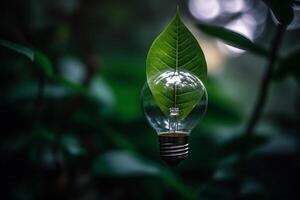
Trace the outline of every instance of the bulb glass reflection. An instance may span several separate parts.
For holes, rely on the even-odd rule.
[[[188,137],[191,131],[205,114],[207,106],[207,92],[201,80],[192,74],[186,71],[179,71],[167,71],[146,82],[143,88],[141,97],[143,109],[147,119],[150,124],[156,131],[159,136],[160,152],[161,157],[169,166],[174,166],[183,160],[188,156],[189,150]],[[149,86],[149,85],[151,85],[152,91]]]
[[[174,87],[178,90],[183,90],[197,92],[201,97],[195,104],[192,110],[187,116],[182,119],[178,119],[178,116],[181,112],[179,103],[176,106],[176,99],[175,102],[169,109],[169,113],[167,116],[158,105],[149,87],[148,83],[145,83],[142,92],[142,106],[144,110],[145,115],[149,123],[156,131],[158,135],[169,133],[184,133],[189,134],[191,131],[197,124],[204,115],[206,111],[207,105],[207,94],[206,89],[200,79],[188,72],[184,71],[177,72],[171,71],[166,71],[150,81],[150,84],[156,84],[160,86],[161,89],[167,93],[174,93]]]

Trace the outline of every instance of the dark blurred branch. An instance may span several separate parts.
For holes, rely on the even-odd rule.
[[[262,112],[266,102],[268,93],[270,86],[272,75],[274,71],[275,63],[278,58],[278,54],[280,45],[285,31],[287,26],[278,25],[275,35],[271,43],[267,66],[265,71],[263,75],[259,90],[258,96],[248,122],[245,128],[243,144],[241,145],[240,156],[240,170],[239,185],[235,192],[239,200],[241,182],[243,181],[247,173],[245,172],[247,163],[247,159],[249,152],[247,145],[247,141],[254,133],[255,128],[262,114]]]
[[[277,28],[276,34],[272,42],[270,49],[270,53],[268,61],[267,67],[263,75],[262,80],[260,87],[259,94],[256,100],[255,106],[249,120],[245,130],[245,135],[250,136],[252,134],[259,119],[261,117],[262,111],[266,101],[269,88],[272,77],[272,75],[274,70],[275,62],[277,59],[279,47],[283,37],[284,32],[286,28],[285,26],[279,25]]]

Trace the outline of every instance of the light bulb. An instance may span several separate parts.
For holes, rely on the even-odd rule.
[[[201,80],[194,75],[186,71],[166,71],[152,79],[147,81],[144,86],[141,95],[142,106],[148,122],[155,130],[159,136],[160,150],[160,156],[168,165],[176,165],[188,156],[189,149],[188,138],[192,130],[204,115],[206,111],[208,99],[206,89]]]

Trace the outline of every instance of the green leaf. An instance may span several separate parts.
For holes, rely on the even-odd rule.
[[[156,177],[160,179],[168,188],[171,188],[183,198],[181,199],[196,199],[196,193],[179,179],[172,172],[137,154],[129,151],[121,150],[113,150],[115,151],[110,151],[97,156],[93,163],[92,167],[92,171],[96,176],[120,178],[133,178]]]
[[[218,127],[231,126],[237,125],[242,122],[243,118],[243,108],[240,104],[236,97],[228,93],[228,90],[226,90],[226,86],[224,86],[223,82],[219,82],[216,78],[209,77],[208,82],[206,86],[209,97],[209,102],[207,112],[205,117],[202,122],[201,129],[210,130],[214,130]]]
[[[298,49],[288,55],[284,58],[279,61],[279,64],[274,76],[277,80],[281,80],[285,78],[289,75],[291,75],[295,77],[299,82],[300,80],[300,72],[299,63],[300,53],[300,49]]]
[[[104,60],[102,68],[101,74],[104,79],[111,88],[114,95],[115,102],[114,106],[115,114],[114,116],[115,118],[124,122],[128,122],[140,119],[140,117],[143,115],[139,106],[140,102],[139,101],[141,86],[145,81],[144,76],[145,72],[145,68],[143,67],[145,60],[139,56],[131,54],[121,53],[123,54],[114,55],[110,54],[106,55],[102,55]]]
[[[37,65],[46,76],[49,77],[53,76],[53,66],[51,62],[47,56],[43,53],[39,51],[35,51],[34,58],[35,62]]]
[[[80,138],[73,134],[63,134],[61,140],[61,144],[64,150],[68,153],[73,156],[81,156],[85,154],[85,150],[81,143],[80,142]]]
[[[153,80],[162,73],[167,71],[174,72],[184,73],[183,71],[189,72],[197,77],[204,83],[206,83],[207,77],[207,68],[204,55],[196,39],[184,24],[181,19],[178,11],[171,22],[161,34],[154,41],[148,53],[146,67],[147,81],[155,100],[162,111],[165,115],[169,115],[169,108],[173,107],[177,107],[180,105],[179,115],[177,119],[186,117],[192,110],[198,100],[202,97],[203,93],[199,92],[198,87],[191,91],[184,89],[180,90],[175,88],[167,89],[163,86],[163,81],[158,84],[154,84]]]
[[[14,51],[24,55],[30,59],[32,61],[34,61],[34,54],[33,50],[22,45],[19,45],[19,44],[4,40],[0,40],[0,45],[10,49]]]
[[[265,3],[269,6],[273,13],[275,18],[279,21],[279,23],[286,26],[290,24],[292,21],[294,17],[294,12],[292,6],[293,0],[264,0]]]
[[[160,177],[163,182],[169,187],[173,188],[179,194],[182,196],[182,199],[193,200],[198,199],[197,197],[197,193],[185,184],[173,174],[167,170],[161,170]]]
[[[207,34],[220,39],[226,43],[234,47],[245,50],[258,55],[263,56],[268,56],[268,51],[262,47],[252,42],[251,40],[244,36],[236,32],[227,29],[222,27],[200,23],[196,25],[201,31]]]
[[[93,165],[93,171],[95,175],[103,176],[122,177],[129,177],[150,176],[159,176],[160,170],[157,166],[145,161],[141,158],[135,154],[128,151],[112,151],[101,155],[96,158]]]
[[[111,141],[113,145],[114,144],[117,147],[122,149],[126,149],[132,151],[136,151],[134,152],[138,151],[134,144],[123,134],[121,134],[114,132],[112,132],[108,134],[107,135]]]
[[[219,156],[225,156],[232,155],[238,152],[243,147],[244,147],[252,151],[260,147],[265,144],[268,140],[269,139],[265,136],[261,134],[256,134],[254,135],[253,135],[246,137],[243,135],[239,135],[235,137],[234,137],[228,141],[224,142],[219,149]]]
[[[54,80],[58,82],[67,88],[68,88],[77,92],[81,94],[82,95],[88,95],[88,91],[87,88],[82,85],[71,81],[61,76],[54,76]]]
[[[19,44],[4,40],[0,40],[0,45],[1,45],[7,48],[24,55],[28,58],[33,62],[37,64],[37,66],[47,77],[51,77],[53,74],[53,66],[49,58],[43,53],[37,50],[34,50],[32,49]]]

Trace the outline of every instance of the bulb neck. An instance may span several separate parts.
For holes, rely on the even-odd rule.
[[[175,166],[177,165],[188,156],[189,147],[188,140],[188,133],[186,132],[179,132],[171,133],[167,132],[165,133],[160,133],[159,137],[160,153],[160,157],[170,166]]]

